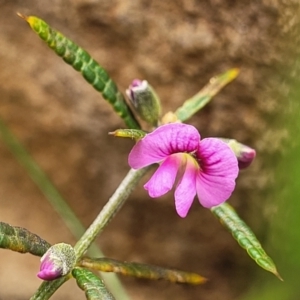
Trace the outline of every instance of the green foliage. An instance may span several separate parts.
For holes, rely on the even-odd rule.
[[[106,288],[103,281],[91,272],[91,271],[77,267],[73,269],[72,274],[76,280],[77,283],[80,288],[84,291],[85,291],[86,298],[89,300],[111,300],[115,299],[113,296]]]
[[[88,53],[73,42],[52,28],[45,22],[37,17],[31,16],[27,17],[20,14],[18,15],[25,19],[33,30],[47,43],[49,47],[55,51],[57,55],[61,56],[66,63],[72,66],[75,70],[80,72],[87,82],[93,86],[98,91],[102,93],[103,98],[107,100],[118,114],[124,121],[129,128],[139,129],[140,127],[128,105],[127,105],[123,96],[118,89],[114,81],[110,78],[108,74]]]
[[[140,278],[156,280],[162,279],[167,280],[171,282],[178,283],[183,283],[196,285],[206,283],[207,279],[195,273],[190,273],[172,269],[168,269],[156,266],[138,263],[130,262],[122,262],[114,259],[106,258],[84,258],[78,263],[83,267],[100,271],[107,272],[112,272],[119,273],[123,275],[132,276]]]
[[[224,203],[220,205],[211,209],[212,213],[216,216],[223,226],[225,226],[229,231],[242,248],[246,250],[249,256],[262,268],[272,273],[276,276],[281,280],[282,279],[277,271],[275,264],[272,260],[266,253],[259,242],[254,234],[244,221],[240,219],[240,218],[233,208],[227,203]]]
[[[49,249],[51,245],[46,241],[41,238],[37,235],[31,232],[24,228],[12,226],[4,222],[0,222],[0,248],[11,249],[9,250],[15,251],[21,253],[30,253],[37,256],[41,256]]]

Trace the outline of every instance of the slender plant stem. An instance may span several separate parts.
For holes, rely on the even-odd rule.
[[[45,300],[50,298],[60,286],[70,279],[71,278],[66,276],[50,282],[48,281],[43,281],[39,288],[38,289],[35,293],[30,299],[31,300]]]
[[[117,213],[124,203],[143,175],[148,171],[150,167],[147,167],[142,169],[136,170],[131,169],[126,176],[122,182],[119,186],[91,225],[80,239],[76,244],[74,248],[78,259],[84,254],[93,242],[96,237],[106,226],[115,214]]]
[[[119,210],[125,202],[128,197],[145,173],[151,168],[151,166],[142,169],[136,170],[131,169],[121,183],[94,221],[76,244],[74,248],[78,260],[86,252],[97,236],[106,226],[109,222]],[[54,281],[48,282],[43,282],[39,289],[35,294],[30,300],[46,300],[50,298],[53,294],[68,278],[63,278]],[[112,290],[113,294],[116,294],[116,286]],[[128,299],[126,295],[122,295],[122,299]]]

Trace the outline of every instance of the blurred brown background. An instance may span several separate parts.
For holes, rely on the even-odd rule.
[[[85,225],[89,225],[128,171],[127,156],[132,146],[132,141],[110,137],[106,133],[125,126],[98,93],[77,73],[57,56],[33,33],[25,22],[17,17],[16,12],[40,17],[84,48],[106,69],[123,92],[134,78],[147,79],[162,98],[164,112],[174,110],[207,83],[211,77],[236,66],[241,69],[240,76],[220,93],[208,106],[189,121],[199,129],[202,136],[232,137],[257,149],[258,158],[246,172],[241,172],[236,189],[230,201],[253,228],[263,243],[267,238],[267,228],[272,209],[271,205],[262,206],[270,180],[265,155],[276,158],[286,133],[277,123],[277,117],[284,104],[280,100],[285,91],[282,79],[278,72],[293,63],[293,52],[289,49],[288,38],[297,21],[293,16],[298,5],[288,1],[242,1],[218,0],[136,1],[66,0],[46,1],[32,0],[20,1],[0,1],[0,116],[16,135],[53,181]],[[133,299],[180,299],[223,300],[236,299],[246,290],[256,272],[261,272],[207,210],[203,209],[196,201],[187,218],[182,220],[176,215],[172,194],[157,200],[150,200],[141,185],[97,241],[107,257],[154,264],[198,272],[211,280],[204,286],[194,287],[126,278],[121,278]],[[60,218],[12,155],[0,140],[0,220],[15,225],[25,227],[53,243],[64,241],[76,243]],[[39,266],[39,258],[0,250],[0,299],[29,299],[41,282],[35,277]],[[84,299],[83,293],[71,282],[56,293],[53,299]]]

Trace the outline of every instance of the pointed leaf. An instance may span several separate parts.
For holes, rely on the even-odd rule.
[[[90,271],[85,269],[79,268],[74,268],[72,272],[72,274],[76,280],[78,286],[84,291],[85,291],[86,298],[89,300],[112,300],[116,299],[113,296],[106,288],[103,281]]]
[[[49,249],[51,245],[46,241],[41,238],[37,235],[31,232],[24,228],[12,226],[4,222],[0,222],[0,248],[11,249],[9,250],[15,251],[21,253],[30,253],[37,256],[43,256],[45,252]]]
[[[103,98],[107,100],[112,105],[114,109],[124,121],[129,128],[139,129],[140,127],[128,105],[126,103],[123,95],[119,91],[116,85],[109,76],[107,72],[84,50],[60,33],[53,29],[45,22],[37,17],[31,16],[28,17],[21,14],[17,14],[22,18],[26,20],[30,26],[48,45],[52,49],[68,64],[72,66],[75,70],[80,72],[87,82],[91,84],[96,90],[102,93]]]
[[[104,272],[112,272],[119,273],[123,275],[132,276],[140,278],[156,280],[161,279],[167,280],[171,282],[179,283],[183,283],[196,285],[205,283],[207,279],[195,273],[190,273],[172,269],[166,269],[161,267],[131,262],[123,262],[116,260],[108,258],[83,258],[79,263],[80,266]]]
[[[225,203],[219,206],[211,208],[212,213],[216,216],[223,226],[229,230],[234,238],[239,244],[243,248],[247,251],[248,255],[262,268],[272,273],[276,276],[281,280],[282,280],[281,276],[280,276],[274,263],[270,257],[266,253],[257,239],[255,235],[252,231],[246,224],[238,215],[232,207],[229,204]]]
[[[212,98],[214,96],[225,86],[237,77],[239,73],[239,69],[231,69],[226,72],[222,74],[212,78],[208,84],[195,95],[191,98],[185,101],[183,105],[176,110],[175,114],[179,120],[183,122],[188,119],[198,111],[204,107]]]

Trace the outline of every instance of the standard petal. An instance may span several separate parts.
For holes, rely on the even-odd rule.
[[[183,218],[186,217],[187,214],[192,204],[196,194],[196,176],[199,168],[195,163],[193,158],[188,158],[186,168],[184,173],[175,191],[175,204],[176,210],[179,216]]]
[[[176,154],[168,157],[159,167],[148,182],[143,186],[148,192],[150,197],[155,198],[159,197],[165,194],[172,189],[174,184],[179,167],[181,163],[181,154]]]
[[[201,141],[197,154],[197,157],[200,162],[200,167],[205,174],[235,179],[237,176],[239,171],[237,158],[234,153],[228,145],[224,142],[219,139],[215,138],[206,138]]]
[[[175,153],[186,152],[192,152],[198,149],[200,140],[200,135],[196,128],[190,125],[178,123],[171,123],[159,127],[152,132],[148,134],[134,146],[129,155],[128,162],[131,167],[135,169],[138,169],[161,161],[170,155]]]
[[[200,161],[200,167],[201,169],[197,176],[196,183],[197,193],[200,203],[205,207],[209,208],[220,204],[227,200],[231,195],[235,187],[235,180],[238,175],[238,161],[233,152],[228,145],[218,139],[211,138],[201,140],[199,150],[197,153],[198,158]]]

